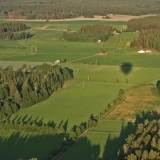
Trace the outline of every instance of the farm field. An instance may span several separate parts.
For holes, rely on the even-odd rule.
[[[63,135],[50,135],[37,133],[17,132],[5,130],[1,130],[0,133],[0,159],[7,160],[13,160],[21,159],[26,160],[37,157],[39,159],[37,160],[42,160],[47,159],[52,150],[57,147],[57,149],[63,140]]]
[[[22,109],[10,117],[13,119],[16,117],[22,119],[26,116],[25,121],[30,118],[30,119],[39,121],[42,119],[43,123],[53,122],[58,125],[63,124],[67,122],[68,126],[68,131],[71,130],[74,125],[79,125],[83,122],[86,122],[92,114],[95,116],[99,115],[100,112],[104,111],[104,110],[110,102],[110,105],[116,97],[117,99],[118,92],[121,87],[121,84],[112,83],[96,82],[84,82],[84,86],[85,88],[83,90],[83,82],[82,82],[65,89],[52,96],[47,100],[30,108],[24,109]],[[123,89],[127,89],[130,88],[133,84],[126,84]]]
[[[82,122],[86,122],[91,115],[97,116],[101,112],[107,107],[108,103],[112,104],[113,100],[117,98],[119,89],[124,88],[122,89],[127,90],[133,86],[144,83],[148,83],[159,78],[160,77],[160,73],[159,69],[153,68],[152,69],[148,68],[141,68],[135,67],[130,70],[128,74],[125,74],[121,68],[117,66],[96,65],[78,64],[74,63],[70,64],[65,64],[61,65],[64,67],[68,67],[73,70],[75,82],[77,83],[52,95],[49,99],[45,101],[30,108],[25,109],[21,109],[19,112],[15,113],[12,117],[13,118],[17,116],[22,119],[26,116],[26,121],[31,117],[34,121],[36,118],[38,122],[41,118],[43,121],[43,123],[47,123],[51,121],[58,125],[62,123],[68,122],[68,130],[70,130],[74,125],[78,125]],[[63,103],[60,102],[63,100]]]

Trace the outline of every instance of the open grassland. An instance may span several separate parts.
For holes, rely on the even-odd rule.
[[[160,78],[160,72],[159,68],[144,68],[132,66],[126,69],[120,66],[99,65],[83,64],[75,64],[77,63],[67,64],[65,63],[61,66],[70,68],[73,70],[74,74],[74,79],[86,81],[87,81],[89,77],[90,82],[91,81],[95,81],[107,83],[121,83],[122,86],[121,87],[126,84],[126,79],[128,79],[128,83],[133,84],[138,84],[147,83],[153,80]]]
[[[9,131],[1,130],[0,133],[0,159],[3,160],[16,160],[20,159],[27,160],[33,158],[38,158],[38,160],[42,160],[47,159],[48,156],[55,147],[56,150],[56,146],[58,148],[63,140],[63,135],[51,135],[35,133],[19,132]]]

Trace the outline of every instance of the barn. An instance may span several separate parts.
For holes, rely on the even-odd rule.
[[[99,55],[102,56],[109,54],[106,52],[99,52]]]

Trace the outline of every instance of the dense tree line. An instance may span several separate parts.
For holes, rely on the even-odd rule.
[[[104,16],[108,14],[118,14],[137,15],[141,15],[154,13],[156,14],[160,13],[160,2],[157,0],[145,0],[145,4],[143,0],[128,0],[130,1],[122,0],[100,0],[102,1],[96,0],[90,0],[86,1],[82,0],[62,0],[64,1],[56,0],[31,0],[33,1],[28,0],[24,1],[18,0],[9,0],[3,1],[5,0],[0,0],[0,14],[6,18],[14,18],[35,19],[56,19],[71,18],[79,16],[89,17],[93,17],[93,15],[102,15]]]
[[[22,23],[4,23],[0,24],[0,40],[13,40],[26,39],[32,36],[30,33],[31,32],[24,32],[24,30],[28,29],[27,25],[26,25]]]
[[[133,19],[128,21],[128,26],[127,31],[134,31],[132,32],[138,31],[140,32],[140,36],[138,38],[134,38],[130,45],[132,46],[130,47],[145,48],[153,48],[159,51],[160,51],[160,16],[150,16],[152,17],[147,17],[143,18]]]
[[[64,32],[62,36],[63,38],[64,39],[68,41],[96,41],[100,39],[101,41],[105,41],[111,36],[112,36],[114,31],[120,32],[119,31],[111,26],[105,25],[96,24],[94,25],[89,25],[83,26],[76,32],[72,32],[68,31]]]
[[[129,160],[149,160],[160,159],[160,120],[155,120],[149,121],[148,119],[146,120],[145,120],[143,124],[139,124],[137,130],[135,134],[130,134],[126,140],[126,144],[123,145],[124,159]]]
[[[0,118],[4,118],[19,110],[20,108],[24,108],[29,107],[48,98],[52,93],[56,91],[62,87],[65,80],[68,80],[72,78],[72,76],[66,68],[62,68],[59,66],[53,66],[46,64],[41,65],[37,66],[34,70],[29,66],[28,67],[24,64],[21,68],[16,71],[13,71],[12,66],[8,67],[8,71],[1,70],[0,77],[0,85],[1,83],[0,90]]]

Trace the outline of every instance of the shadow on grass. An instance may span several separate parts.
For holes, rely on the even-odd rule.
[[[11,117],[8,117],[7,119],[9,123],[11,120],[12,124],[15,124],[15,122],[19,124],[22,122],[24,123],[22,124],[28,124],[28,123],[32,125],[34,123],[39,127],[41,127],[45,125],[49,126],[47,127],[52,127],[54,129],[58,128],[63,127],[63,128],[66,134],[68,127],[68,119],[65,121],[63,120],[58,124],[51,120],[46,123],[43,122],[43,117],[41,118],[37,117],[33,119],[33,118],[31,115],[29,118],[28,114],[26,115],[22,117],[23,116],[18,117],[18,116],[19,115],[15,116],[12,120]]]
[[[56,147],[59,148],[63,140],[64,135],[61,134],[57,135],[42,134],[36,133],[17,132],[7,131],[1,130],[0,137],[0,159],[6,159],[10,160],[13,159],[17,160],[21,158],[24,160],[27,160],[33,158],[38,158],[38,160],[44,160],[48,158],[48,156],[53,149],[56,149],[52,147]]]
[[[130,71],[131,73],[132,67],[133,67],[131,63],[125,62],[121,64],[120,67],[123,73],[125,74],[129,74]]]

